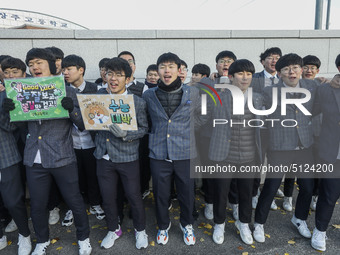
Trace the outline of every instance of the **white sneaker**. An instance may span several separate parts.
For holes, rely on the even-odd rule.
[[[215,224],[214,228],[213,237],[213,241],[217,244],[222,244],[224,241],[224,235],[225,223],[221,224]]]
[[[79,250],[79,255],[90,255],[92,251],[92,246],[91,246],[89,238],[86,239],[82,241],[78,240]]]
[[[249,245],[253,243],[253,239],[252,234],[249,228],[249,224],[247,223],[243,223],[238,220],[235,223],[235,225],[239,231],[240,233],[241,238],[243,242]]]
[[[32,249],[32,247],[30,235],[26,237],[25,237],[20,234],[19,233],[18,242],[18,255],[29,255]]]
[[[258,195],[254,196],[252,198],[252,209],[256,209],[258,201],[258,197],[259,199]]]
[[[122,235],[122,231],[120,225],[118,225],[118,229],[117,229],[114,231],[108,231],[108,232],[104,239],[102,240],[101,247],[107,249],[111,248],[114,244],[115,240],[116,240]]]
[[[311,233],[307,226],[306,221],[302,220],[301,220],[295,217],[295,215],[294,214],[291,220],[291,221],[294,225],[295,226],[296,226],[300,234],[306,238],[311,238]]]
[[[49,211],[49,224],[52,225],[56,224],[59,220],[60,218],[59,212],[61,210],[57,207],[56,206],[53,210]]]
[[[148,236],[145,231],[146,230],[140,231],[136,231],[135,229],[136,244],[136,248],[139,249],[143,248],[147,248],[148,244]]]
[[[181,223],[180,222],[180,227],[183,233],[183,238],[186,245],[194,245],[196,240],[195,238],[194,231],[194,230],[191,224],[186,225],[188,226],[182,227]]]
[[[160,230],[159,228],[156,239],[158,244],[162,244],[163,245],[167,244],[167,243],[169,239],[168,232],[171,226],[171,222],[170,221],[168,228],[164,230]]]
[[[4,235],[0,240],[0,250],[4,249],[7,245],[8,244],[7,241],[7,237]]]
[[[46,255],[46,250],[47,248],[50,244],[50,240],[44,243],[37,243],[35,248],[32,254],[30,255]]]
[[[283,206],[284,210],[285,210],[289,212],[293,211],[292,210],[292,197],[284,197]]]
[[[326,231],[320,231],[316,228],[314,228],[313,233],[313,235],[311,241],[311,246],[315,249],[321,251],[325,251],[326,249],[326,239],[327,241]]]
[[[270,209],[275,211],[276,210],[279,208],[277,206],[274,198],[273,201],[272,201]]]
[[[99,220],[101,220],[105,218],[105,214],[103,210],[100,205],[94,205],[96,206],[91,206],[89,212],[92,214],[96,215],[96,218]]]
[[[278,189],[276,194],[276,198],[277,197],[283,198],[284,197],[284,193],[279,189]]]
[[[17,230],[18,228],[16,224],[13,219],[12,219],[6,227],[5,230],[6,233],[13,232]]]
[[[62,222],[62,226],[66,226],[67,227],[72,225],[74,220],[72,211],[70,210],[69,209],[66,213],[64,220]]]
[[[206,203],[205,206],[204,214],[206,219],[211,220],[213,219],[213,204],[210,204]]]
[[[318,198],[318,196],[312,196],[312,200],[310,205],[310,209],[314,211],[316,210],[316,206]]]
[[[261,243],[265,242],[265,236],[264,231],[263,224],[260,224],[255,222],[254,225],[255,228],[253,234],[254,238],[257,242]]]
[[[230,203],[230,206],[232,210],[233,214],[233,218],[236,220],[240,219],[239,218],[239,214],[238,209],[239,205],[238,204],[234,204]]]

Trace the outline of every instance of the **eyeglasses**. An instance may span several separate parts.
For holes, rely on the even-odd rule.
[[[125,75],[120,73],[108,72],[106,74],[108,78],[116,77],[117,78],[125,77]]]
[[[232,59],[220,59],[219,61],[218,59],[218,64],[230,64],[234,62],[234,60]]]
[[[135,61],[132,59],[128,59],[130,60],[127,60],[129,64],[135,64]]]
[[[278,61],[280,57],[274,57],[271,56],[266,58],[268,61],[274,61],[272,60]]]
[[[318,68],[315,66],[309,67],[311,66],[303,66],[303,70],[306,71],[311,70],[313,72],[317,71]]]
[[[283,73],[289,73],[291,71],[295,73],[299,71],[300,71],[301,67],[296,65],[297,66],[289,66],[282,68],[280,72]]]
[[[182,68],[181,70],[184,72],[188,72],[188,68]]]

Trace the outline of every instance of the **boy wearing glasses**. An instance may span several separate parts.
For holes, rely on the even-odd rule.
[[[277,122],[268,126],[269,132],[269,143],[268,164],[273,167],[278,166],[284,166],[291,167],[291,164],[312,166],[314,164],[312,147],[313,143],[312,116],[306,115],[294,104],[289,104],[285,107],[286,115],[281,114],[282,103],[278,103],[276,110],[267,118],[283,121],[287,119],[295,120],[297,124],[293,126],[291,121],[288,127],[281,125]],[[301,57],[292,53],[282,56],[275,65],[275,67],[280,77],[279,83],[264,89],[264,103],[267,110],[272,106],[273,98],[273,88],[277,88],[278,92],[278,100],[280,101],[281,97],[281,93],[285,93],[282,89],[287,88],[296,89],[301,88],[309,90],[311,97],[309,101],[302,104],[311,114],[317,85],[314,81],[301,79],[303,62]],[[261,193],[258,202],[255,213],[255,222],[254,239],[259,242],[264,242],[265,240],[263,225],[266,222],[272,201],[281,183],[284,172],[280,171],[275,173],[268,173]],[[306,238],[311,238],[311,233],[307,226],[306,221],[312,196],[314,182],[313,178],[298,178],[299,192],[297,198],[295,211],[291,221],[298,230],[300,234]],[[306,97],[303,93],[286,92],[287,99],[297,99]],[[293,173],[290,177],[295,177]]]
[[[122,236],[122,230],[118,222],[117,199],[117,184],[119,176],[125,189],[125,194],[131,206],[133,223],[135,229],[136,245],[137,250],[148,246],[148,239],[145,230],[145,212],[140,191],[139,155],[138,151],[139,145],[139,139],[145,135],[148,129],[145,101],[139,97],[134,95],[134,100],[138,129],[137,131],[129,131],[123,130],[116,124],[110,124],[110,131],[99,131],[96,133],[95,142],[96,147],[94,155],[97,160],[97,176],[103,200],[103,207],[106,214],[106,219],[108,231],[100,246],[106,249],[113,247],[115,240]],[[106,63],[106,77],[109,87],[98,90],[98,94],[124,95],[131,94],[126,87],[130,80],[132,74],[132,70],[128,62],[121,58],[113,58]]]

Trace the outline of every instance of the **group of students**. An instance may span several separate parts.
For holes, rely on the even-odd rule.
[[[25,64],[19,59],[8,57],[0,63],[5,78],[22,78],[26,76],[26,64],[32,77],[45,77],[63,74],[66,84],[66,95],[60,103],[69,113],[69,119],[40,120],[18,123],[10,122],[8,113],[16,108],[16,102],[6,97],[5,92],[0,92],[0,190],[4,205],[13,219],[19,231],[18,254],[30,254],[32,248],[24,195],[24,188],[20,161],[25,166],[31,206],[31,216],[37,240],[33,255],[45,254],[49,244],[49,217],[59,211],[55,197],[59,190],[69,209],[63,222],[67,226],[75,223],[80,255],[91,254],[92,249],[89,238],[89,226],[84,198],[88,199],[90,210],[99,219],[106,219],[108,231],[101,244],[101,248],[110,249],[121,235],[122,210],[125,196],[130,205],[135,233],[137,249],[146,248],[148,244],[143,198],[150,192],[148,185],[151,175],[158,229],[156,237],[157,243],[165,245],[168,241],[171,224],[168,210],[172,187],[175,183],[180,209],[180,228],[183,233],[183,240],[188,245],[194,245],[196,241],[194,230],[195,179],[190,177],[190,165],[197,157],[203,165],[218,164],[239,168],[264,163],[266,157],[269,165],[313,164],[318,161],[333,164],[335,172],[340,170],[340,76],[336,76],[330,81],[315,77],[319,70],[320,60],[314,56],[301,57],[292,53],[283,56],[278,47],[267,49],[259,58],[265,70],[257,74],[252,62],[245,59],[238,60],[232,51],[222,51],[216,57],[216,73],[211,74],[208,66],[201,64],[194,65],[192,79],[189,84],[184,84],[188,70],[186,63],[173,53],[163,53],[157,60],[156,64],[148,67],[146,84],[137,81],[134,76],[136,66],[133,54],[127,51],[121,52],[118,57],[102,59],[99,64],[101,78],[94,83],[84,81],[86,66],[81,56],[71,55],[59,57],[55,47],[47,48],[34,48],[27,52]],[[274,197],[285,173],[268,174],[260,193],[260,178],[256,174],[244,176],[226,176],[222,178],[202,179],[206,202],[205,217],[214,221],[213,242],[223,244],[227,199],[231,203],[236,226],[244,243],[265,242],[264,227],[270,208],[275,209]],[[314,249],[326,250],[326,230],[340,192],[339,179],[333,178],[316,179],[312,177],[298,176],[299,192],[292,221],[302,236],[312,239],[311,243]],[[85,129],[76,97],[76,93],[93,94],[133,95],[138,131],[124,131],[116,124],[111,124],[108,131],[89,132]],[[281,103],[267,118],[280,120],[289,119],[298,121],[298,126],[291,128],[275,125],[263,127],[217,125],[211,126],[215,118],[241,123],[257,118],[253,110],[270,109],[274,98],[273,88],[277,88],[279,96],[285,88],[297,89],[303,88],[309,91],[311,96],[303,105],[313,116],[305,115],[300,107],[286,107],[286,115],[281,115]],[[242,91],[245,99],[251,98],[253,103],[251,108],[245,100],[243,115],[235,114],[231,90],[218,88],[223,83],[232,84]],[[209,100],[208,114],[201,114],[201,85],[217,88],[221,105],[214,106]],[[285,179],[284,208],[291,212],[294,176]],[[316,227],[312,235],[306,223],[311,201],[318,194],[316,209]],[[24,133],[23,161],[15,139]],[[7,246],[6,238],[0,229],[0,250]],[[252,208],[255,209],[254,232],[249,227],[252,217]],[[287,93],[288,98],[303,98],[302,93]],[[335,61],[340,72],[340,54]],[[248,93],[251,86],[253,93]]]

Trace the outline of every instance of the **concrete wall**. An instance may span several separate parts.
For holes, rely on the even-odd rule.
[[[191,73],[190,68],[197,63],[206,63],[214,72],[216,68],[215,57],[221,50],[232,50],[239,59],[246,58],[254,63],[257,71],[261,71],[262,67],[259,61],[259,55],[267,48],[277,46],[281,48],[284,54],[293,52],[303,56],[310,54],[318,56],[322,63],[319,76],[332,77],[337,71],[334,62],[336,57],[340,52],[340,30],[304,30],[274,31],[264,30],[254,31],[240,30],[236,31],[232,30],[196,30],[192,31],[180,30],[66,30],[22,30],[0,29],[0,54],[7,54],[24,60],[26,52],[33,47],[42,47],[55,46],[60,48],[64,51],[65,55],[76,54],[83,57],[87,65],[85,78],[92,81],[99,77],[98,62],[105,57],[114,57],[124,50],[132,52],[136,60],[136,78],[144,81],[146,68],[150,64],[155,63],[159,55],[165,52],[173,52],[186,61],[189,67],[189,77]]]

